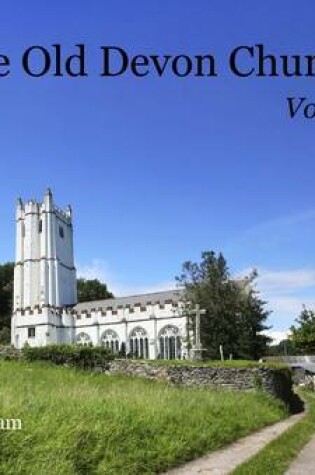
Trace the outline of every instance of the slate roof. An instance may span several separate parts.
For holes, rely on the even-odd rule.
[[[89,312],[93,309],[100,309],[104,310],[108,309],[117,310],[118,307],[124,307],[128,306],[132,307],[137,304],[141,306],[158,303],[160,304],[164,304],[168,301],[174,302],[178,302],[180,299],[180,290],[169,290],[165,291],[122,297],[79,303],[73,308],[79,313],[85,311]]]

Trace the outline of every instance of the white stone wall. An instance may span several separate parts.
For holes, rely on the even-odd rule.
[[[159,336],[161,331],[167,326],[171,325],[179,329],[179,335],[182,340],[182,353],[187,354],[185,346],[186,330],[186,317],[181,316],[179,310],[175,311],[171,304],[166,304],[164,309],[160,309],[158,305],[149,305],[146,311],[140,311],[140,308],[131,313],[129,309],[120,309],[115,312],[109,310],[105,312],[98,310],[93,310],[89,313],[74,314],[76,339],[82,332],[88,335],[92,344],[97,345],[101,344],[101,337],[106,330],[114,330],[117,334],[119,338],[119,343],[125,343],[127,352],[129,351],[129,339],[133,330],[140,327],[146,331],[149,342],[149,358],[153,359],[157,358],[159,350]]]
[[[21,311],[16,312],[12,319],[12,342],[16,348],[22,348],[26,343],[32,346],[44,346],[50,344],[73,343],[75,338],[74,325],[74,318],[70,311],[63,310],[62,313],[47,307],[46,308]],[[35,331],[35,336],[29,336],[29,329],[34,327]]]
[[[141,312],[140,307],[135,307],[134,313],[128,309],[110,310],[104,311],[95,309],[88,313],[83,311],[79,313],[68,310],[59,311],[48,307],[39,309],[18,311],[12,319],[12,341],[15,347],[21,348],[26,342],[32,346],[40,346],[55,343],[75,343],[81,333],[87,334],[92,345],[101,345],[102,337],[106,330],[112,330],[117,333],[119,340],[119,348],[124,342],[129,353],[129,338],[134,329],[140,328],[145,330],[149,345],[149,358],[154,359],[158,357],[160,332],[167,326],[173,326],[178,328],[182,343],[182,354],[188,354],[185,347],[186,327],[186,317],[181,316],[179,309],[175,311],[171,304],[166,304],[164,309],[160,309],[159,305],[155,305]],[[35,336],[30,338],[27,333],[29,327],[35,327]]]

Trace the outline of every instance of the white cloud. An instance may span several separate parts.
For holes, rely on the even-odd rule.
[[[235,251],[238,247],[246,245],[256,250],[260,249],[269,249],[272,244],[276,245],[278,249],[282,242],[286,242],[291,233],[299,226],[306,225],[309,223],[314,221],[315,215],[315,209],[309,209],[299,213],[280,217],[254,225],[253,227],[249,228],[242,232],[231,241],[229,245],[231,249]]]
[[[282,271],[274,271],[260,270],[259,275],[257,280],[258,284],[263,291],[270,291],[274,292],[295,290],[315,286],[315,269],[292,269],[294,270]]]
[[[298,317],[302,310],[304,305],[308,308],[313,309],[315,308],[315,299],[304,297],[306,296],[297,296],[295,297],[283,295],[274,295],[268,296],[268,294],[263,294],[263,297],[267,302],[266,308],[272,312],[270,319],[271,323],[275,324],[277,330],[280,329],[287,329],[296,324],[295,319]]]
[[[169,281],[159,283],[155,284],[150,284],[130,285],[120,284],[117,288],[116,292],[113,293],[118,296],[135,295],[147,293],[152,293],[167,290],[175,289],[176,285],[175,282]]]
[[[315,308],[315,269],[305,268],[286,270],[279,270],[258,268],[258,277],[256,281],[256,289],[260,292],[262,297],[267,303],[267,307],[272,313],[269,319],[270,323],[275,325],[278,331],[287,328],[294,324],[295,319],[300,313],[304,305],[308,308]],[[244,277],[250,273],[252,269],[247,268],[240,272],[238,276]]]
[[[301,268],[303,269],[280,270],[269,270],[261,268],[257,268],[258,276],[256,283],[260,291],[265,292],[286,292],[294,290],[304,289],[315,286],[315,269],[309,269]],[[250,274],[253,269],[251,268],[246,268],[237,274],[237,277],[243,277]]]
[[[263,332],[261,332],[265,335],[271,338],[272,338],[271,346],[272,345],[276,345],[280,343],[283,340],[287,339],[288,337],[289,332],[285,331],[279,331],[267,330]]]
[[[81,266],[79,265],[77,269],[77,274],[79,278],[92,279],[98,279],[103,282],[108,282],[108,279],[110,279],[110,275],[107,269],[107,265],[105,261],[98,259],[93,259],[93,260],[90,264]]]
[[[148,284],[144,283],[135,285],[122,282],[118,279],[115,276],[109,269],[109,267],[106,262],[100,259],[93,259],[89,265],[78,266],[77,273],[78,277],[89,279],[98,279],[102,282],[106,283],[109,290],[113,292],[115,296],[124,296],[141,294],[146,293],[151,293],[166,290],[175,289],[176,285],[174,281],[165,281],[154,284]]]
[[[257,288],[268,303],[268,307],[279,319],[289,321],[290,319],[289,327],[293,322],[294,318],[298,316],[302,309],[303,305],[309,308],[315,308],[315,269],[301,269],[278,271],[258,270]],[[309,289],[314,289],[314,298],[309,296]]]

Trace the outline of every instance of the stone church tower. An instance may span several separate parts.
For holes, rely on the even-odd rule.
[[[74,266],[73,243],[72,212],[70,206],[64,211],[55,206],[51,191],[47,190],[42,204],[31,200],[24,204],[20,198],[17,203],[16,214],[16,248],[14,286],[14,313],[12,319],[12,344],[17,347],[22,347],[26,341],[31,345],[38,346],[54,343],[69,343],[74,341],[74,325],[72,313],[72,308],[77,302],[76,277],[76,270]]]

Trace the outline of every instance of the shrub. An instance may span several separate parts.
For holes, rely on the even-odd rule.
[[[9,327],[3,327],[0,331],[0,344],[6,345],[10,344],[11,338],[11,331]]]
[[[52,362],[56,364],[64,364],[86,368],[93,368],[96,366],[105,366],[108,361],[114,359],[114,354],[109,349],[102,346],[98,346],[94,347],[90,346],[84,346],[63,344],[61,345],[49,345],[41,347],[35,347],[25,346],[23,349],[23,355],[26,360],[31,361],[39,360]]]

